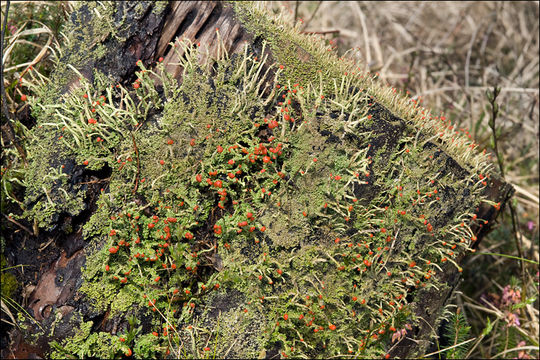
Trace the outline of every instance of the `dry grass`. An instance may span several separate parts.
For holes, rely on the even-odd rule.
[[[423,105],[445,115],[460,126],[467,128],[481,146],[491,151],[493,134],[489,126],[490,108],[486,90],[499,86],[502,92],[497,99],[500,110],[496,121],[499,151],[502,155],[506,180],[514,186],[516,193],[514,202],[517,210],[517,235],[513,230],[510,216],[507,212],[500,218],[496,230],[484,240],[475,256],[468,259],[463,283],[453,302],[460,308],[472,327],[472,342],[468,344],[467,358],[538,357],[538,287],[537,264],[538,260],[539,170],[539,2],[279,2],[270,3],[274,12],[286,12],[291,19],[303,19],[303,31],[320,33],[336,42],[341,55],[349,48],[357,49],[354,53],[365,65],[366,70],[379,73],[383,80],[423,101]],[[516,311],[500,302],[506,285],[521,291],[521,301],[535,296],[536,300]],[[531,260],[520,267],[520,261],[508,256],[520,257],[513,236],[520,240],[524,258]],[[508,315],[513,312],[519,315],[520,326],[508,327]]]
[[[11,114],[18,109],[18,102],[23,94],[18,84],[21,79],[32,81],[29,74],[30,70],[37,67],[40,71],[36,72],[34,76],[39,76],[49,72],[52,66],[52,61],[60,56],[59,29],[67,18],[70,7],[68,2],[36,1],[11,1],[5,32],[5,46],[2,53],[2,80],[6,89],[6,98]],[[1,1],[2,21],[7,7],[7,2]]]

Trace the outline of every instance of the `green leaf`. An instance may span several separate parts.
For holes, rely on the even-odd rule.
[[[487,336],[493,329],[493,323],[492,325],[491,321],[489,317],[487,319],[487,323],[485,328],[484,328],[482,332],[482,336]]]
[[[478,119],[475,124],[474,132],[476,135],[479,134],[479,131],[482,124],[484,118],[486,114],[487,113],[483,111],[480,115]]]
[[[486,91],[486,96],[489,102],[492,102],[493,100],[493,96],[492,92],[488,89]]]
[[[536,297],[532,297],[527,299],[523,302],[521,302],[512,306],[512,311],[518,309],[522,308],[535,302],[536,301]]]

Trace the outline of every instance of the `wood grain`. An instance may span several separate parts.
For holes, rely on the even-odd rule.
[[[199,60],[203,64],[210,58],[218,55],[218,34],[215,30],[219,30],[219,35],[228,53],[235,53],[242,49],[241,45],[253,38],[234,18],[234,12],[229,3],[211,1],[189,1],[187,2],[172,2],[171,10],[166,17],[164,26],[156,49],[155,60],[163,56],[165,64],[177,64],[184,52],[178,47],[178,52],[172,51],[172,47],[183,39],[187,39],[196,45],[200,43],[201,49]],[[166,70],[176,78],[180,80],[182,69],[175,65],[166,65]]]

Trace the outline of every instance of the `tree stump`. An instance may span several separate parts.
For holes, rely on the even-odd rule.
[[[461,130],[377,81],[348,60],[338,58],[321,39],[305,35],[247,2],[144,2],[84,3],[72,14],[68,44],[52,78],[30,102],[38,124],[32,131],[24,217],[34,219],[41,232],[35,242],[53,238],[59,259],[38,271],[39,281],[28,299],[28,310],[35,320],[25,322],[18,353],[110,357],[123,355],[203,358],[208,352],[218,357],[262,358],[354,356],[361,357],[412,357],[422,355],[437,334],[441,312],[459,278],[461,259],[474,248],[512,192],[511,187],[496,177],[487,158]]]

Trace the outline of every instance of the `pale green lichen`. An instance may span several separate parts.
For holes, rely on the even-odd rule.
[[[280,16],[269,16],[264,6],[251,2],[233,2],[235,13],[240,21],[260,42],[265,41],[269,43],[276,62],[285,66],[288,81],[295,82],[311,83],[313,87],[320,88],[320,94],[337,94],[339,89],[341,93],[349,93],[353,91],[364,90],[378,102],[388,109],[396,116],[404,120],[415,128],[442,140],[439,145],[464,167],[470,171],[483,173],[489,169],[490,162],[486,153],[478,153],[475,149],[478,145],[463,135],[465,131],[445,121],[444,116],[433,116],[429,110],[420,106],[418,101],[410,99],[400,94],[394,89],[376,80],[377,75],[373,76],[362,71],[352,60],[345,58],[337,58],[330,45],[326,45],[320,40],[315,37],[300,33],[298,27],[292,26]]]
[[[117,350],[121,349],[121,345],[118,338],[108,333],[101,332],[97,333],[91,333],[93,322],[91,321],[80,323],[78,329],[73,337],[66,339],[59,344],[57,342],[53,342],[51,346],[53,350],[50,355],[52,359],[63,359],[67,356],[74,355],[80,358],[92,357],[105,358],[113,358]]]
[[[352,354],[364,357],[383,356],[390,347],[390,329],[408,323],[417,323],[415,302],[407,300],[408,294],[422,288],[442,290],[447,286],[437,279],[455,254],[465,252],[471,241],[471,216],[483,197],[483,189],[468,170],[488,166],[458,151],[462,163],[454,163],[439,147],[449,151],[451,143],[468,144],[449,129],[423,129],[419,124],[423,110],[409,105],[364,76],[353,76],[356,66],[338,61],[328,49],[276,19],[268,19],[248,4],[234,4],[240,19],[252,33],[265,39],[260,48],[246,47],[244,54],[218,59],[215,71],[196,64],[197,50],[188,42],[181,43],[187,53],[181,60],[184,71],[181,85],[165,77],[162,64],[152,71],[140,65],[138,88],[128,90],[97,72],[93,84],[82,80],[78,89],[63,97],[60,107],[44,101],[38,111],[38,124],[58,129],[67,127],[58,155],[48,149],[43,158],[74,158],[78,166],[96,170],[111,168],[109,186],[101,192],[96,211],[84,227],[84,236],[89,242],[82,291],[98,311],[121,317],[132,307],[153,313],[156,332],[169,331],[176,344],[170,348],[174,355],[198,357],[212,351],[216,356],[253,357],[277,348],[283,356],[328,357]],[[111,335],[90,332],[86,322],[80,333],[63,344],[59,354],[106,356],[122,348],[116,345],[106,348],[97,343],[117,344]],[[28,194],[40,194],[37,179],[49,167],[33,163]],[[56,210],[36,206],[33,214],[40,222]],[[162,350],[167,341],[161,341],[162,348],[134,348],[137,357]],[[163,79],[164,101],[158,94],[150,74]],[[96,112],[97,124],[89,122],[91,102],[103,100]],[[59,204],[81,211],[79,192],[74,199]],[[263,51],[267,43],[278,63],[270,65]],[[51,145],[58,136],[35,131]],[[68,186],[59,173],[59,189]],[[272,77],[265,90],[262,86],[268,73]],[[153,339],[151,334],[138,334],[138,339]],[[425,126],[431,126],[439,120],[428,119]],[[223,299],[235,304],[224,309]],[[57,188],[46,182],[46,190]],[[459,209],[454,207],[458,195]]]

